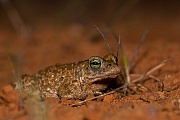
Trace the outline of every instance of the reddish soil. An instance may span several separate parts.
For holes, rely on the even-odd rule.
[[[180,12],[177,6],[174,2],[169,9],[165,9],[169,4],[162,4],[166,7],[159,7],[160,3],[149,5],[141,2],[122,17],[118,16],[111,20],[112,26],[117,33],[120,33],[122,45],[128,61],[130,61],[145,29],[148,28],[149,32],[133,64],[133,69],[131,73],[136,74],[142,74],[155,64],[170,57],[175,56],[176,58],[166,63],[167,64],[151,74],[155,76],[164,84],[164,90],[157,82],[152,79],[149,79],[142,85],[147,87],[151,91],[139,91],[135,88],[137,91],[132,94],[122,95],[118,92],[92,101],[91,100],[80,106],[74,107],[67,106],[79,101],[77,100],[70,100],[49,98],[43,102],[37,102],[23,94],[22,99],[23,108],[21,108],[19,96],[19,93],[9,85],[16,79],[12,74],[13,70],[6,54],[8,52],[17,76],[19,70],[21,75],[23,73],[32,74],[50,65],[58,63],[69,63],[87,59],[92,56],[103,56],[108,53],[108,49],[103,39],[93,25],[96,24],[104,33],[114,53],[116,53],[117,45],[117,40],[113,37],[112,32],[108,26],[107,28],[105,22],[98,19],[107,19],[104,14],[96,19],[95,18],[91,18],[93,13],[96,14],[95,9],[89,16],[85,15],[86,22],[81,19],[82,23],[80,21],[61,24],[53,24],[51,20],[42,20],[34,25],[29,40],[25,40],[21,35],[17,35],[15,31],[5,22],[0,29],[0,111],[0,120],[7,120],[11,119],[16,120],[24,120],[29,119],[36,120],[40,119],[61,120],[65,119],[72,120],[116,120],[123,119],[127,120],[132,119],[145,120],[143,119],[166,120],[176,120],[180,119],[180,54],[179,56],[180,48],[180,21]],[[119,57],[119,65],[123,67],[123,63],[121,57]],[[103,8],[97,15],[104,13]],[[113,10],[106,14],[109,17]],[[102,8],[106,6],[103,4]]]

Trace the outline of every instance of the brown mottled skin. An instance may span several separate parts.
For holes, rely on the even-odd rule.
[[[106,89],[110,81],[105,78],[113,78],[117,77],[120,73],[121,70],[117,63],[117,58],[111,53],[108,54],[102,58],[98,57],[91,57],[90,59],[73,63],[67,64],[58,64],[51,66],[39,71],[38,73],[32,75],[28,75],[26,74],[21,76],[21,82],[22,90],[26,93],[37,97],[42,100],[43,100],[48,97],[54,97],[58,98],[65,97],[69,99],[79,99],[83,100],[84,99],[90,94],[95,94],[100,92],[101,91]],[[90,61],[95,58],[99,60],[100,62],[101,60],[101,67],[100,67],[94,63],[92,64],[95,65],[94,70],[90,65]],[[20,89],[20,86],[19,88],[16,82],[16,89]]]

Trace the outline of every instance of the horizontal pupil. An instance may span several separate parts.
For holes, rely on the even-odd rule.
[[[91,63],[95,65],[97,65],[101,63],[95,62]]]

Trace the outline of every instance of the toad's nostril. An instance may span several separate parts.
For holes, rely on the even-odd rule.
[[[110,63],[107,65],[110,67],[113,65]]]

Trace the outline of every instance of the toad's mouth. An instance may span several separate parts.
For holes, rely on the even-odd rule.
[[[115,78],[120,74],[116,74],[112,75],[113,74],[109,75],[104,75],[96,77],[92,77],[88,79],[90,79],[89,82],[89,83],[93,83],[97,81],[103,80],[109,78]]]

